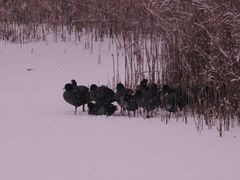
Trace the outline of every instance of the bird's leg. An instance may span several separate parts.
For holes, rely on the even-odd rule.
[[[149,110],[146,110],[146,118],[150,118],[149,114]]]
[[[120,113],[123,117],[125,113],[125,110],[122,106],[121,108],[121,113]]]
[[[147,117],[150,118],[154,117],[154,114],[153,116],[154,112],[153,110],[147,110]]]
[[[142,117],[144,114],[142,112],[142,110],[143,109],[139,108],[139,113]]]
[[[171,112],[169,112],[166,117],[166,123],[167,125],[170,120],[171,116]]]
[[[85,112],[85,104],[83,104],[83,106],[82,111]]]
[[[75,105],[75,116],[77,112],[77,107]]]
[[[157,116],[158,106],[157,109],[156,108],[153,112],[154,116]]]
[[[129,119],[130,117],[130,111],[127,111],[128,115]]]
[[[123,109],[121,105],[120,108],[120,115],[123,115]]]
[[[148,116],[153,117],[154,117],[153,113],[154,115],[154,110],[150,111],[150,115]]]

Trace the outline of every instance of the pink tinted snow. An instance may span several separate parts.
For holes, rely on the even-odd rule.
[[[64,84],[74,78],[80,84],[89,85],[93,83],[99,84],[108,84],[112,77],[112,55],[115,51],[113,44],[110,52],[107,45],[96,43],[95,51],[91,55],[89,51],[83,51],[83,43],[47,42],[31,43],[21,46],[17,44],[6,44],[0,42],[0,80],[1,84],[0,105],[0,180],[133,180],[236,180],[240,179],[239,169],[240,155],[240,131],[238,127],[228,132],[224,132],[224,138],[219,138],[216,129],[203,131],[199,134],[190,118],[189,124],[184,124],[181,120],[177,123],[174,117],[167,126],[159,117],[149,119],[121,117],[89,116],[79,108],[78,114],[74,116],[74,108],[65,102],[62,97]],[[97,64],[99,53],[101,53],[101,64]],[[120,73],[124,74],[123,67]]]

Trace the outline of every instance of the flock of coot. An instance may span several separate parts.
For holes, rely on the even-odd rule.
[[[116,88],[116,92],[106,86],[97,86],[96,84],[92,84],[89,89],[88,87],[81,85],[77,85],[76,81],[72,79],[70,83],[65,84],[63,96],[64,100],[75,107],[75,115],[79,106],[83,106],[83,111],[85,111],[85,103],[88,107],[88,115],[105,115],[109,116],[114,114],[117,110],[117,106],[112,103],[116,101],[120,108],[121,115],[126,112],[130,117],[131,111],[134,117],[138,109],[142,109],[145,114],[145,117],[151,117],[154,110],[160,107],[170,112],[174,112],[181,111],[188,103],[188,96],[180,87],[176,88],[171,87],[165,84],[161,88],[155,83],[148,84],[147,79],[143,79],[140,83],[134,90],[125,87],[122,83],[118,83]]]

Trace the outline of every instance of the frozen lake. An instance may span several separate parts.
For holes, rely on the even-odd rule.
[[[116,180],[198,180],[235,180],[240,179],[239,169],[240,155],[240,129],[236,128],[224,133],[223,138],[219,138],[217,129],[209,130],[205,129],[201,134],[196,131],[193,118],[189,117],[189,123],[185,124],[181,119],[177,122],[174,118],[166,125],[159,116],[147,120],[140,117],[132,118],[116,116],[109,117],[103,116],[90,116],[79,108],[78,114],[74,116],[74,108],[65,102],[62,96],[64,84],[72,79],[76,79],[78,83],[88,86],[93,83],[111,85],[113,74],[113,57],[116,53],[114,45],[95,43],[93,52],[86,50],[84,42],[56,42],[47,42],[30,43],[22,45],[0,42],[0,80],[1,84],[0,105],[0,179],[5,180]],[[124,79],[124,69],[121,61],[120,70],[121,78]]]

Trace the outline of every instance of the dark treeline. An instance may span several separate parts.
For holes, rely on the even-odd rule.
[[[0,0],[0,39],[7,41],[18,42],[23,42],[29,40],[37,40],[44,39],[48,33],[60,33],[74,34],[80,36],[79,32],[87,31],[96,38],[101,38],[105,37],[114,38],[119,38],[121,46],[125,52],[126,85],[134,87],[143,77],[147,77],[151,81],[170,84],[172,86],[181,86],[185,91],[189,92],[190,100],[190,108],[194,114],[203,114],[205,123],[211,126],[214,118],[218,117],[220,126],[229,129],[234,118],[239,125],[240,119],[240,16],[240,4],[238,0],[117,0]]]

